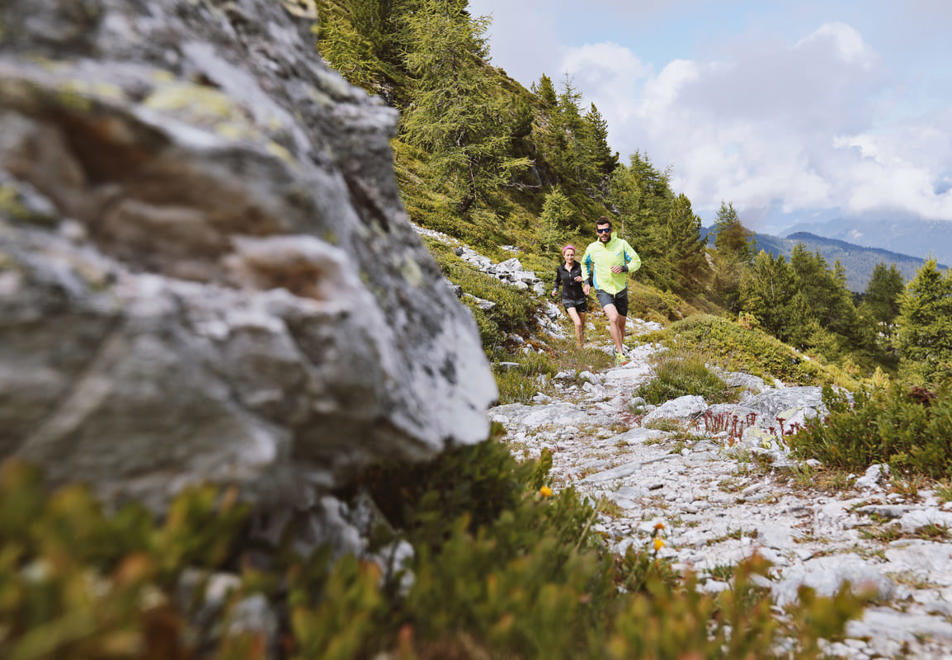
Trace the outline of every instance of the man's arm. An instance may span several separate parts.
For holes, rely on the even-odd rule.
[[[581,261],[581,268],[583,281],[590,282],[592,273],[591,270],[591,264],[592,258],[587,247],[586,250]]]
[[[624,249],[626,262],[626,272],[632,272],[637,271],[641,266],[641,261],[640,257],[634,249],[625,241]]]
[[[583,284],[583,293],[587,296],[589,292],[590,288],[593,284],[593,269],[591,268],[592,258],[589,252],[589,248],[586,248],[581,264]]]

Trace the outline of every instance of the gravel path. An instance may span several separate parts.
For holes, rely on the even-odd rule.
[[[536,457],[544,447],[553,452],[553,488],[573,486],[598,506],[601,513],[596,528],[619,553],[632,544],[647,546],[655,522],[664,522],[667,542],[661,552],[681,568],[692,568],[705,578],[704,589],[724,590],[731,565],[756,551],[774,563],[771,587],[778,606],[795,598],[798,585],[806,583],[824,594],[831,594],[843,581],[876,589],[879,597],[860,620],[849,623],[847,640],[829,645],[829,653],[835,657],[863,658],[889,657],[952,658],[952,542],[942,539],[943,530],[952,530],[952,503],[941,503],[932,492],[922,490],[915,494],[888,492],[889,484],[875,468],[836,494],[814,491],[778,446],[763,450],[765,432],[745,434],[744,441],[727,449],[724,435],[705,435],[690,418],[708,406],[703,401],[678,399],[644,415],[630,405],[636,388],[651,377],[649,359],[656,348],[644,346],[632,350],[632,363],[596,374],[559,373],[556,378],[557,398],[538,397],[535,405],[508,404],[491,409],[490,416],[505,425],[511,450],[516,456]],[[812,388],[768,387],[760,383],[733,409],[742,416],[752,409],[768,410],[772,403],[813,396]],[[644,428],[644,419],[671,417],[700,437],[684,439],[674,432]],[[733,373],[734,381],[755,383],[759,379]],[[804,404],[784,416],[804,413],[810,406]]]

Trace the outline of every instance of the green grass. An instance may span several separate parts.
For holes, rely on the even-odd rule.
[[[737,394],[734,388],[729,387],[716,375],[707,368],[703,359],[695,355],[674,354],[666,352],[655,357],[654,378],[638,388],[636,394],[642,397],[649,403],[656,405],[681,396],[690,395],[702,396],[708,403],[717,403],[737,401]]]
[[[602,351],[589,348],[578,349],[572,340],[553,340],[550,351],[539,352],[531,350],[527,353],[518,351],[512,355],[499,349],[491,354],[493,369],[500,395],[499,403],[529,403],[533,396],[540,392],[554,394],[551,377],[561,371],[599,371],[611,365],[611,358]],[[519,366],[504,368],[500,366],[499,362],[516,362]],[[544,385],[539,379],[540,375],[548,377]]]
[[[938,482],[935,486],[935,494],[942,503],[952,501],[952,482],[945,480],[946,481]]]
[[[503,367],[497,362],[493,363],[493,370],[499,391],[499,404],[516,403],[529,403],[533,396],[551,387],[551,377],[558,371],[557,364],[548,354],[531,351],[527,353],[519,353],[503,361],[516,362],[518,366],[512,367],[508,366]],[[545,385],[540,382],[539,376],[546,376]]]
[[[658,342],[677,352],[693,353],[700,356],[706,361],[729,371],[741,371],[769,379],[776,378],[784,382],[801,385],[837,384],[851,390],[859,389],[860,383],[846,372],[805,357],[784,343],[756,328],[748,329],[728,319],[702,313],[674,323],[663,330],[640,337],[642,342]]]
[[[677,419],[665,418],[656,418],[644,424],[644,428],[666,432],[673,432],[681,430],[681,424]]]
[[[564,339],[551,339],[547,350],[509,353],[501,349],[492,350],[490,357],[500,395],[499,403],[528,403],[539,392],[554,395],[552,376],[561,371],[573,371],[577,374],[583,371],[595,372],[608,368],[612,363],[612,358],[602,351],[594,348],[578,348],[572,340]],[[498,365],[502,362],[515,362],[518,366],[504,368]],[[540,376],[546,377],[545,383],[540,382]]]

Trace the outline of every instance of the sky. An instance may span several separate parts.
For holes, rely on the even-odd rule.
[[[745,225],[760,232],[779,233],[795,224],[843,217],[878,219],[903,216],[952,221],[952,7],[950,0],[470,0],[470,13],[492,19],[487,33],[492,62],[528,88],[545,72],[559,89],[567,76],[586,104],[593,101],[609,124],[609,143],[625,163],[638,150],[658,168],[670,170],[673,191],[686,194],[705,225],[711,225],[722,202],[731,202]]]

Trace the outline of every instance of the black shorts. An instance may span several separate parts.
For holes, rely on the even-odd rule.
[[[578,313],[587,313],[587,299],[583,296],[582,298],[572,299],[563,298],[562,303],[566,310],[571,307],[574,307]]]
[[[628,312],[628,292],[626,288],[616,294],[611,294],[601,290],[596,290],[596,295],[603,309],[607,304],[613,304],[620,315],[626,317]]]

